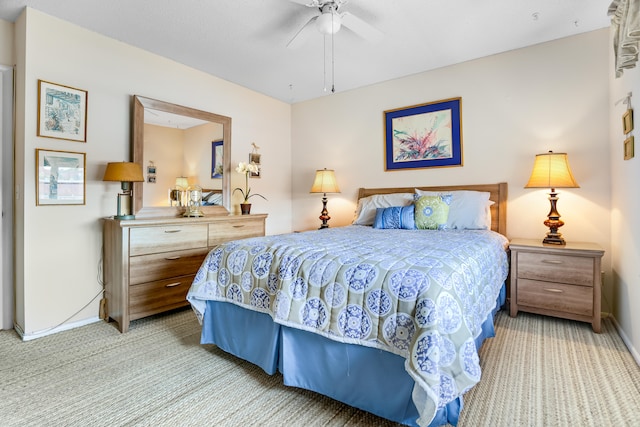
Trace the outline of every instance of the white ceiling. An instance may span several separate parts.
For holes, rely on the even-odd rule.
[[[296,33],[319,10],[286,0],[0,0],[0,19],[14,21],[26,6],[187,65],[289,103],[330,95],[331,81],[331,60],[324,61],[323,36],[317,32],[299,49],[290,49],[285,46]],[[609,26],[607,10],[610,0],[350,0],[339,10],[349,12],[382,31],[384,37],[378,42],[367,41],[345,27],[334,36],[334,89],[339,92],[518,48],[598,29]]]

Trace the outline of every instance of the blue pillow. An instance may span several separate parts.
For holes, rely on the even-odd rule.
[[[384,208],[377,208],[373,228],[382,229],[415,229],[414,210],[414,205],[400,207],[399,206]]]

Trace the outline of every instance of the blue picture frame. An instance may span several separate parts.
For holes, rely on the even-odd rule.
[[[385,171],[442,167],[463,166],[461,120],[461,98],[457,97],[398,109],[384,111],[385,131]]]
[[[223,140],[218,140],[216,141],[212,141],[212,151],[211,174],[211,179],[221,179],[223,176]]]

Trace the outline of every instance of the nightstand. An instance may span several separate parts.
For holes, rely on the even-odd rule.
[[[599,333],[601,328],[601,259],[605,251],[598,244],[583,242],[569,242],[565,245],[561,246],[543,244],[541,240],[523,239],[513,239],[510,243],[511,258],[510,317],[515,317],[518,311],[522,311],[570,319],[591,323],[594,331]]]

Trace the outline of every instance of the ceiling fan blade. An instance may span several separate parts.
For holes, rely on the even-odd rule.
[[[304,44],[313,33],[316,32],[315,27],[315,22],[318,18],[318,16],[314,16],[301,28],[287,44],[287,48],[295,49],[299,47]]]
[[[371,41],[378,41],[383,38],[384,34],[379,30],[349,12],[345,12],[341,15],[342,19],[342,24],[349,29],[365,39]]]
[[[317,0],[289,0],[290,2],[295,3],[309,7],[320,7],[322,2],[321,2]]]

